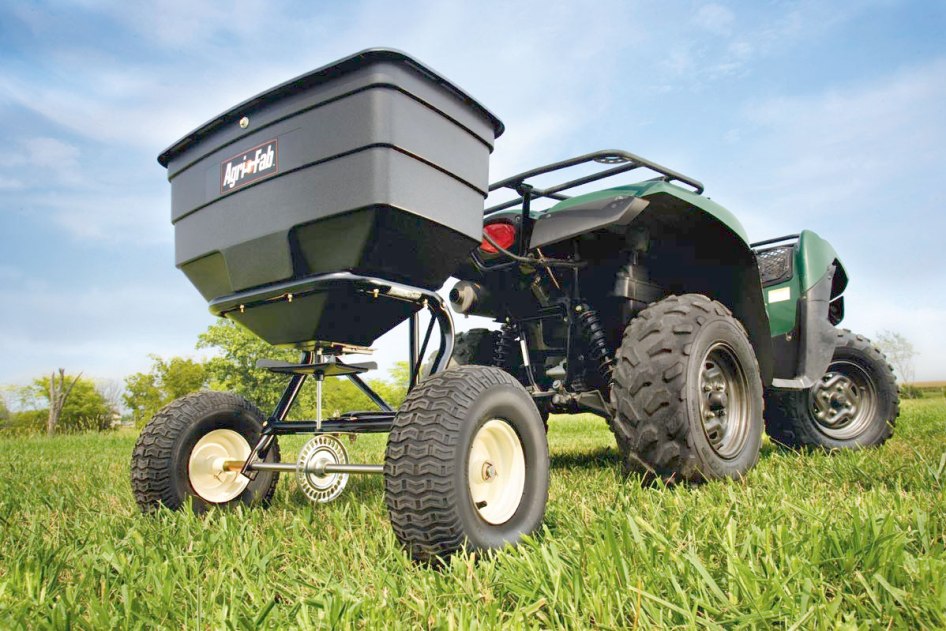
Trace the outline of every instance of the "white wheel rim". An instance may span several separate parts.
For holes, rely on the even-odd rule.
[[[251,448],[247,440],[238,432],[228,429],[217,429],[206,434],[195,444],[190,456],[188,466],[188,474],[190,485],[197,495],[208,502],[217,504],[229,502],[237,497],[245,490],[250,480],[237,471],[226,471],[223,464],[230,459],[244,461],[250,456]]]
[[[504,420],[494,419],[485,423],[478,431],[473,440],[469,454],[468,469],[469,488],[472,501],[480,517],[490,524],[498,525],[506,522],[515,514],[521,502],[525,485],[525,459],[522,444],[514,429]]]

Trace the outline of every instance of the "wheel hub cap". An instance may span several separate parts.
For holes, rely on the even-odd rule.
[[[349,479],[349,473],[324,473],[325,466],[331,464],[348,464],[348,456],[343,444],[337,439],[328,435],[318,435],[308,441],[301,450],[297,464],[297,479],[302,492],[313,502],[326,503],[335,499],[342,493]]]
[[[841,440],[853,438],[860,434],[869,424],[874,412],[876,396],[872,381],[859,365],[848,362],[836,362],[829,367],[828,371],[810,391],[809,408],[820,431],[830,437]]]
[[[468,480],[471,499],[479,515],[489,524],[501,524],[509,520],[515,513],[520,505],[525,485],[525,456],[520,439],[510,424],[500,419],[492,419],[481,426],[473,439],[469,455],[468,470]]]
[[[236,498],[244,491],[250,480],[237,471],[228,471],[224,469],[224,463],[229,460],[246,460],[250,455],[251,447],[244,437],[237,432],[229,429],[217,429],[206,434],[195,444],[188,462],[188,476],[191,487],[198,496],[210,503],[226,503]]]
[[[711,447],[720,457],[728,459],[734,458],[741,452],[747,441],[751,424],[748,398],[749,394],[748,382],[744,372],[732,348],[727,344],[719,342],[710,347],[706,353],[702,362],[699,380],[700,394],[700,412],[704,433]]]

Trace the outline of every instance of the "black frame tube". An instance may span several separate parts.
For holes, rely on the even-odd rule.
[[[316,421],[286,421],[274,423],[271,427],[273,435],[289,435],[303,433],[322,434],[345,433],[385,433],[390,431],[396,412],[392,410],[391,411],[368,413],[359,413],[346,416],[331,418],[323,420],[320,429]]]
[[[755,248],[763,246],[782,242],[797,239],[801,236],[798,234],[791,234],[784,236],[768,239],[761,241],[755,242],[750,244],[750,247]]]
[[[386,412],[393,412],[393,408],[365,382],[356,374],[351,374],[346,376],[360,390],[376,405],[382,410]]]
[[[411,372],[410,378],[409,391],[415,386],[418,381],[423,365],[423,358],[426,354],[428,345],[430,340],[435,322],[435,318],[431,318],[429,322],[422,342],[417,355],[417,360],[414,367]]]
[[[409,352],[408,356],[409,376],[409,380],[408,391],[412,390],[416,384],[419,360],[418,355],[418,347],[417,342],[419,321],[416,313],[412,313],[409,319],[409,333],[408,338]]]

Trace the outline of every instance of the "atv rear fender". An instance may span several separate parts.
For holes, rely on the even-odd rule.
[[[544,211],[531,214],[536,221],[530,242],[530,248],[548,246],[584,234],[600,232],[631,234],[641,230],[647,240],[650,281],[672,294],[699,293],[720,301],[729,307],[745,327],[758,359],[764,383],[771,384],[773,357],[769,323],[762,294],[757,264],[743,227],[728,210],[706,197],[661,180],[650,180],[635,184],[608,189],[567,199]],[[501,218],[505,213],[494,213],[487,220]]]

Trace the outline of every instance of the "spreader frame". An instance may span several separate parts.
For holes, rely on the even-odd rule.
[[[270,369],[291,374],[289,381],[273,412],[263,424],[260,437],[241,469],[242,474],[252,479],[257,471],[272,467],[263,462],[276,436],[293,434],[378,433],[390,432],[397,411],[357,375],[368,368],[342,362],[336,355],[344,351],[344,346],[325,341],[313,350],[304,350],[297,365],[269,365]],[[430,321],[420,345],[418,311],[409,315],[409,344],[408,355],[410,374],[408,392],[416,386],[435,323],[439,326],[440,346],[431,366],[431,375],[446,369],[453,351],[455,332],[452,315],[441,297],[434,291],[377,278],[345,272],[337,272],[302,279],[268,288],[265,293],[250,291],[228,296],[226,300],[212,303],[211,310],[222,317],[230,312],[277,301],[291,302],[294,297],[328,291],[343,284],[351,284],[354,288],[378,299],[394,299],[412,303],[430,312]],[[321,395],[319,399],[319,418],[314,420],[290,421],[285,420],[309,376],[315,378],[321,394],[321,383],[326,376],[346,377],[380,409],[374,412],[350,412],[328,419],[321,419]],[[355,466],[353,473],[379,473],[377,466]]]

